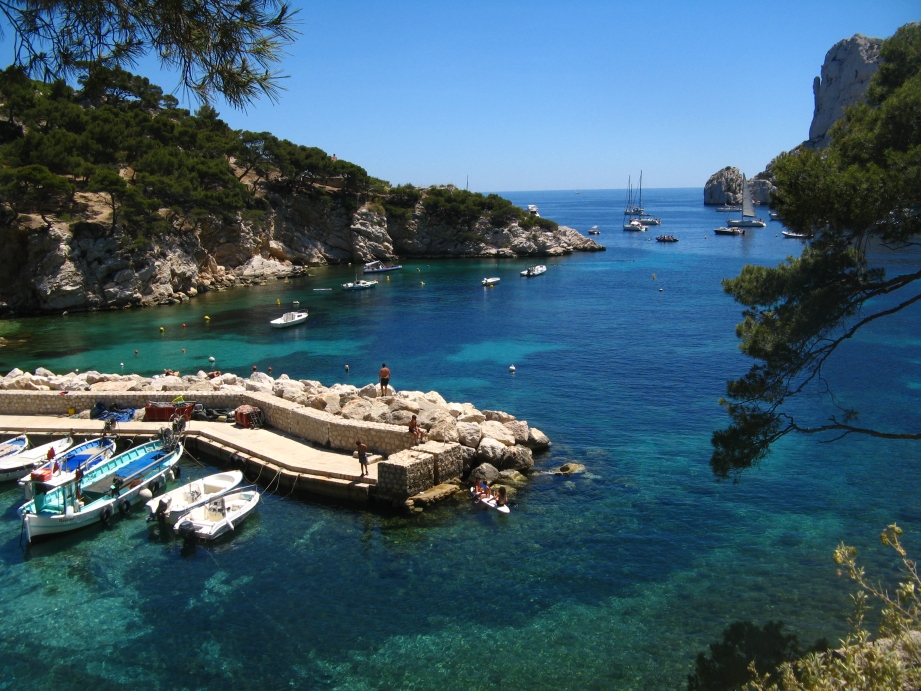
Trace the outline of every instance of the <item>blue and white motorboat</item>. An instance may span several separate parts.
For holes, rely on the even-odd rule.
[[[349,282],[341,285],[344,290],[364,290],[369,289],[375,287],[378,283],[378,281],[373,281],[357,280],[354,282]]]
[[[86,471],[78,468],[73,472],[46,470],[32,472],[31,479],[33,498],[20,508],[24,532],[29,543],[39,538],[76,530],[97,522],[107,526],[116,511],[124,515],[129,514],[133,503],[144,488],[154,494],[166,485],[167,478],[183,453],[183,446],[169,429],[161,431],[159,438],[112,457]]]
[[[234,530],[255,510],[260,498],[259,492],[254,489],[246,489],[230,494],[225,494],[206,504],[198,506],[181,517],[174,527],[174,532],[188,542],[198,540],[211,541],[230,531]]]
[[[75,472],[79,467],[85,472],[96,465],[108,459],[115,453],[116,443],[114,439],[109,437],[102,437],[87,441],[72,448],[39,466],[34,469],[40,471],[49,470],[53,472],[58,469],[68,472]],[[31,478],[27,475],[19,479],[19,484],[24,487],[27,500],[31,499]]]
[[[520,272],[521,277],[531,277],[538,276],[546,272],[547,268],[543,265],[535,265],[537,266],[532,266],[525,270]]]

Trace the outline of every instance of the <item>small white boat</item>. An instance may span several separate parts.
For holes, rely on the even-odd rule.
[[[718,235],[744,235],[744,229],[736,227],[719,227],[714,229],[714,233]]]
[[[212,540],[236,528],[257,506],[260,496],[256,489],[251,489],[223,495],[206,504],[196,507],[181,517],[174,527],[174,531],[181,537],[188,541],[197,539]]]
[[[363,269],[363,273],[380,273],[399,270],[402,270],[402,265],[386,265],[377,260],[376,261],[372,261],[365,264]]]
[[[308,316],[308,312],[287,312],[281,317],[271,321],[270,323],[273,328],[284,328],[300,324],[307,320]]]
[[[314,288],[313,291],[318,292],[330,292],[333,290],[330,288]]]
[[[598,225],[594,226],[590,229],[587,232],[592,235],[599,235],[602,231],[598,230],[597,226]]]
[[[657,226],[661,224],[661,220],[648,214],[642,214],[637,218],[643,226]]]
[[[737,205],[724,205],[716,208],[716,211],[721,213],[738,212],[742,211],[742,207]]]
[[[491,277],[487,278],[484,278],[481,282],[483,286],[491,286],[499,283],[501,279],[497,277]]]
[[[779,220],[779,212],[773,211],[769,211],[769,216],[771,220]]]
[[[537,217],[541,217],[538,211],[538,207],[535,205],[531,204],[527,206],[527,211],[529,215]]]
[[[638,220],[640,219],[633,218],[627,223],[623,224],[623,229],[626,231],[638,232],[645,231],[646,227]]]
[[[543,265],[539,265],[530,267],[524,271],[520,272],[521,277],[531,277],[540,275],[546,272],[547,268]]]
[[[342,288],[345,290],[363,290],[372,288],[378,284],[378,281],[374,281],[356,280],[358,281],[342,284]]]
[[[799,233],[792,231],[785,230],[781,232],[785,238],[798,239],[809,239],[813,237],[812,234],[803,233]]]
[[[48,453],[53,450],[56,456],[66,451],[74,444],[70,436],[31,448],[22,448],[17,452],[8,454],[0,459],[0,481],[6,481],[17,480],[27,475],[35,468],[48,462]]]
[[[229,492],[239,485],[243,479],[243,473],[239,471],[229,471],[208,476],[191,482],[183,486],[149,500],[145,505],[148,515],[147,521],[155,520],[172,525],[192,509],[212,501]]]

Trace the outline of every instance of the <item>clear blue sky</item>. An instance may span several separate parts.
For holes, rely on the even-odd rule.
[[[585,2],[498,0],[454,3],[411,0],[384,2],[345,0],[333,3],[297,1],[301,33],[282,66],[286,89],[279,103],[259,102],[243,114],[220,102],[216,106],[231,127],[272,133],[295,142],[318,147],[365,167],[370,174],[397,183],[431,184],[452,182],[478,191],[619,188],[643,168],[646,187],[701,187],[711,173],[729,164],[753,176],[780,152],[806,139],[813,110],[812,82],[833,43],[857,33],[885,38],[906,22],[921,19],[919,2],[895,0],[763,2]],[[159,72],[155,62],[146,61],[136,69],[169,92],[177,86],[177,76]]]

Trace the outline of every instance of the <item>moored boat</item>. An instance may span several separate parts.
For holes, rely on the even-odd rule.
[[[28,474],[36,467],[47,462],[49,454],[53,451],[52,457],[64,452],[74,444],[70,436],[35,447],[25,447],[14,453],[8,454],[0,459],[0,481],[6,481],[17,480]]]
[[[362,290],[369,289],[375,287],[378,283],[378,281],[373,281],[357,280],[354,282],[349,282],[341,285],[344,290]]]
[[[794,231],[785,230],[781,232],[785,238],[796,239],[809,239],[813,237],[812,234],[803,233],[799,233]]]
[[[273,328],[284,328],[300,324],[307,320],[308,316],[308,312],[286,312],[282,317],[272,320],[270,323]]]
[[[402,269],[402,265],[386,265],[378,260],[365,263],[363,269],[363,273],[379,273],[400,270]]]
[[[747,179],[743,173],[742,202],[742,217],[739,219],[727,219],[727,226],[731,227],[762,228],[766,226],[765,221],[757,217],[754,211],[752,199]]]
[[[666,243],[673,243],[678,242],[678,238],[672,235],[661,235],[656,237],[656,241]]]
[[[501,279],[498,277],[491,277],[487,278],[484,278],[481,282],[483,286],[491,286],[499,283]]]
[[[641,232],[647,230],[638,219],[634,218],[627,223],[623,224],[623,229],[626,231]]]
[[[187,541],[192,541],[197,539],[209,541],[235,529],[255,510],[260,498],[259,494],[254,488],[220,496],[214,500],[191,510],[181,517],[174,527],[174,532]]]
[[[741,212],[743,208],[739,205],[725,205],[716,207],[716,211],[722,213]]]
[[[34,471],[31,476],[33,498],[19,509],[27,542],[32,542],[36,539],[79,529],[97,522],[107,526],[116,511],[124,515],[129,514],[133,502],[144,488],[155,494],[166,482],[166,477],[183,453],[183,446],[169,429],[162,430],[159,438],[112,457],[85,472],[79,468],[74,472]]]
[[[599,235],[602,231],[598,230],[597,226],[598,225],[594,226],[590,229],[587,232],[592,235]]]
[[[147,501],[145,505],[148,515],[147,521],[155,520],[172,525],[191,510],[216,499],[231,491],[241,483],[243,479],[242,471],[230,471],[212,475],[192,481],[185,485]]]
[[[19,453],[28,448],[30,443],[26,434],[22,434],[9,440],[0,444],[0,459],[3,459]]]
[[[39,466],[34,470],[39,471],[49,470],[53,472],[57,469],[66,472],[75,472],[79,467],[85,472],[96,465],[108,459],[114,454],[116,447],[115,440],[109,437],[101,437],[81,443]],[[27,500],[32,498],[31,491],[31,478],[27,475],[20,478],[19,484],[24,487]]]
[[[535,265],[537,266],[532,266],[525,270],[519,273],[523,277],[531,277],[540,275],[546,272],[547,268],[543,265]]]
[[[714,233],[718,235],[744,235],[744,229],[736,227],[719,227],[714,229]]]

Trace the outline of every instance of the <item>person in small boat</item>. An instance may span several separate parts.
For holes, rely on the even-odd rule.
[[[492,495],[495,501],[497,506],[503,506],[507,504],[508,500],[507,491],[505,486],[500,485],[496,491]]]
[[[409,431],[414,437],[414,444],[420,444],[426,434],[423,429],[419,426],[415,413],[408,424]]]
[[[360,464],[362,477],[368,474],[368,462],[367,453],[368,447],[364,444],[360,440],[356,440],[356,447],[358,455],[358,459]]]

